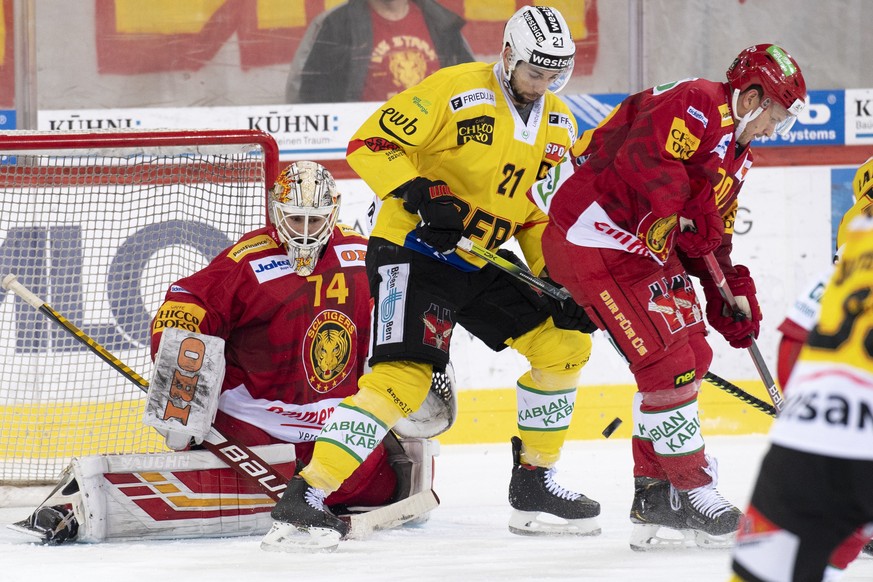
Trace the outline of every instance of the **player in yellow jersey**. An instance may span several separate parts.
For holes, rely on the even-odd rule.
[[[805,343],[786,385],[786,404],[770,432],[771,448],[764,458],[748,511],[739,530],[732,565],[736,581],[771,581],[822,580],[834,550],[851,535],[862,539],[873,534],[873,496],[869,495],[873,477],[873,291],[873,207],[869,207],[846,224],[841,256],[821,298],[821,312]]]
[[[501,59],[495,63],[469,63],[443,69],[385,102],[354,134],[348,146],[348,162],[382,200],[368,246],[366,262],[375,308],[371,358],[372,372],[359,380],[360,392],[342,402],[316,441],[313,459],[294,479],[272,515],[277,523],[264,540],[268,547],[293,550],[295,545],[336,546],[337,541],[312,542],[317,535],[336,540],[343,532],[319,500],[339,487],[395,423],[418,408],[427,395],[432,368],[447,363],[452,332],[458,322],[496,352],[510,346],[525,356],[532,367],[517,382],[519,437],[512,438],[513,465],[508,498],[514,510],[509,530],[523,534],[596,534],[600,505],[583,495],[566,490],[554,481],[554,471],[573,411],[579,372],[589,358],[591,322],[575,302],[550,302],[514,278],[455,247],[462,235],[492,250],[515,237],[533,272],[545,276],[540,239],[548,218],[527,196],[530,187],[560,161],[578,132],[570,110],[555,95],[570,75],[576,48],[564,19],[555,8],[524,6],[506,24]],[[537,520],[541,511],[563,520]]]

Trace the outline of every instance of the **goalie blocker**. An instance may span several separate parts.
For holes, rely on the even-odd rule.
[[[275,503],[253,479],[244,479],[207,450],[152,454],[96,455],[73,459],[65,474],[65,480],[55,489],[61,493],[48,499],[28,518],[8,526],[12,530],[38,538],[49,545],[70,541],[95,542],[226,537],[265,534],[273,523],[270,513]],[[429,439],[399,439],[407,460],[393,466],[398,473],[398,489],[394,502],[381,508],[361,507],[341,508],[352,526],[348,537],[362,537],[370,532],[411,522],[422,523],[436,504],[412,504],[421,511],[410,516],[408,499],[432,499],[433,459],[438,453],[438,443]],[[252,451],[289,478],[297,468],[293,447],[285,443],[252,447]],[[380,509],[371,520],[365,517],[373,509]],[[393,505],[403,509],[392,513]]]

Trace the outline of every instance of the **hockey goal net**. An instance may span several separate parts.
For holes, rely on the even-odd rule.
[[[0,278],[11,274],[91,338],[143,377],[152,377],[148,327],[170,283],[202,267],[244,233],[266,224],[266,192],[278,173],[278,149],[271,135],[256,131],[112,132],[84,133],[0,132]],[[0,289],[0,485],[27,485],[54,482],[72,456],[105,453],[165,451],[161,438],[141,425],[144,393],[90,351],[67,332],[13,294]]]

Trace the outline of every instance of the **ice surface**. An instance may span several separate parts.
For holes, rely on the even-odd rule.
[[[336,553],[304,555],[266,553],[259,549],[260,537],[139,543],[79,544],[51,547],[30,544],[4,526],[27,516],[32,508],[0,509],[0,577],[3,582],[41,582],[51,580],[66,582],[161,582],[234,582],[367,581],[546,580],[673,582],[727,581],[729,577],[729,552],[725,550],[691,550],[639,553],[631,551],[627,544],[631,526],[627,516],[632,496],[630,441],[625,439],[568,442],[558,467],[557,482],[600,501],[603,508],[599,521],[603,531],[600,536],[569,539],[522,537],[508,532],[507,488],[511,462],[509,440],[501,444],[444,446],[437,461],[435,489],[443,502],[425,525],[377,533],[367,540],[343,542]],[[766,442],[765,436],[708,437],[708,452],[719,458],[719,490],[740,508],[745,508]],[[873,559],[862,557],[847,569],[844,582],[873,580]]]

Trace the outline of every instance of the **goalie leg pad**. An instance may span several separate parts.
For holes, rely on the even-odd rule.
[[[253,480],[243,479],[211,453],[202,450],[171,453],[122,455],[97,455],[73,459],[73,473],[81,491],[74,497],[73,506],[79,525],[78,540],[88,542],[225,537],[260,534],[269,529],[273,521],[269,515],[275,503]],[[285,475],[292,475],[296,464],[293,445],[288,444],[251,447],[254,452]]]

